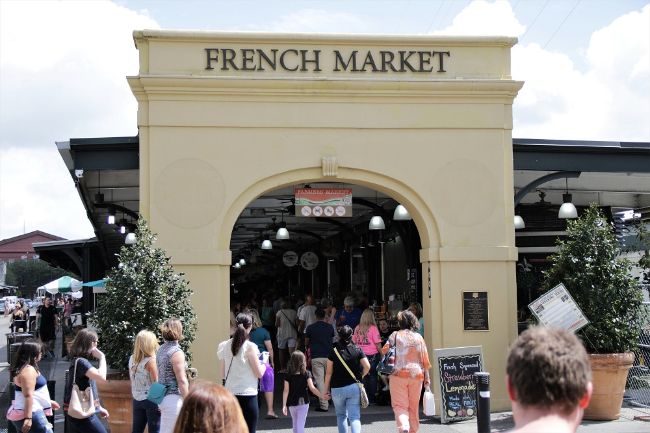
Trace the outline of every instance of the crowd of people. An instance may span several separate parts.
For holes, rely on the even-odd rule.
[[[377,324],[375,310],[369,306],[367,300],[346,296],[338,307],[327,299],[316,300],[309,294],[301,302],[294,303],[284,297],[271,295],[258,303],[255,295],[244,303],[234,302],[231,308],[230,326],[232,338],[219,344],[218,351],[225,386],[238,399],[250,433],[256,430],[258,415],[258,392],[264,395],[267,419],[277,418],[273,406],[273,394],[276,378],[283,386],[282,413],[292,415],[294,433],[300,433],[304,430],[311,394],[318,399],[314,411],[327,412],[333,402],[339,433],[346,433],[349,425],[354,433],[359,433],[361,428],[360,383],[364,385],[370,404],[375,404],[379,393],[389,393],[399,431],[417,431],[419,424],[417,407],[422,388],[429,385],[429,361],[426,345],[422,336],[422,306],[414,303],[393,318],[391,327],[384,316]],[[398,354],[395,374],[389,379],[378,374],[377,367],[383,355],[397,345]]]
[[[251,305],[233,307],[232,336],[217,347],[223,384],[197,383],[190,386],[186,372],[186,357],[179,344],[183,334],[182,322],[174,318],[167,319],[159,329],[159,336],[146,329],[137,334],[129,364],[133,407],[132,433],[141,433],[147,428],[149,433],[179,433],[225,431],[255,433],[259,416],[258,393],[265,395],[267,419],[278,418],[272,406],[276,378],[282,385],[282,415],[291,416],[294,433],[304,433],[312,395],[319,400],[315,411],[329,411],[330,400],[334,406],[339,433],[361,433],[362,383],[372,404],[377,393],[388,387],[398,433],[413,433],[419,430],[419,403],[423,389],[430,386],[430,364],[427,346],[421,334],[421,307],[414,305],[396,314],[397,329],[390,329],[385,321],[375,322],[375,314],[371,308],[359,308],[352,297],[346,298],[338,311],[328,302],[316,302],[308,295],[296,311],[283,299],[274,314],[272,303],[263,300],[260,311]],[[507,385],[517,432],[575,432],[591,397],[590,365],[582,343],[572,334],[561,330],[537,327],[523,332],[511,348],[506,367]],[[74,338],[70,351],[70,368],[64,390],[63,405],[70,433],[107,433],[101,419],[110,416],[101,403],[96,383],[106,381],[106,361],[95,332],[82,328]],[[46,380],[40,372],[38,363],[50,347],[37,340],[27,340],[21,344],[12,367],[16,396],[6,416],[20,432],[53,432],[47,418],[60,406],[49,397]],[[70,416],[80,390],[85,393],[94,407],[88,417]],[[377,364],[392,348],[394,352],[394,372],[378,383]],[[166,386],[164,397],[157,403],[150,399],[149,392],[155,382]],[[545,375],[531,375],[529,371],[545,371]]]

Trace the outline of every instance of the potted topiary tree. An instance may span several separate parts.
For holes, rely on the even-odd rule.
[[[635,355],[630,351],[637,345],[644,314],[642,293],[637,280],[631,274],[631,262],[619,257],[620,248],[612,226],[603,215],[597,205],[592,204],[579,219],[567,222],[567,238],[558,242],[558,252],[551,257],[552,266],[545,274],[543,289],[548,290],[562,282],[591,323],[579,331],[587,350],[590,354],[593,374],[594,392],[591,403],[585,412],[586,419],[611,420],[619,418],[628,370],[632,365]]]
[[[183,324],[184,339],[180,343],[189,361],[191,361],[190,343],[194,340],[196,328],[196,318],[190,300],[191,291],[182,274],[175,273],[164,250],[154,246],[155,236],[150,230],[144,218],[139,218],[136,230],[136,242],[131,245],[124,245],[118,255],[118,266],[110,271],[106,285],[106,293],[101,295],[96,309],[91,317],[92,323],[96,326],[109,367],[118,371],[111,375],[108,383],[99,385],[100,399],[110,412],[109,422],[112,433],[130,432],[132,419],[130,385],[128,379],[128,359],[132,352],[136,334],[144,328],[157,333],[159,327],[167,318],[174,317],[179,318]]]

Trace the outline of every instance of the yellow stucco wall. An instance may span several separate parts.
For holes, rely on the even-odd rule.
[[[193,350],[200,377],[217,379],[216,345],[228,335],[230,254],[229,243],[234,222],[247,204],[257,196],[282,186],[317,181],[359,183],[391,195],[408,208],[420,232],[426,337],[433,362],[433,348],[482,345],[486,367],[492,374],[492,409],[509,408],[504,383],[506,348],[516,336],[516,306],[512,168],[512,101],[522,84],[510,78],[510,51],[514,38],[475,38],[335,36],[147,31],[133,34],[140,53],[140,73],[128,80],[139,103],[141,212],[158,234],[159,245],[168,251],[177,270],[186,273],[194,292],[192,300],[198,312],[199,328]],[[206,70],[206,49],[215,47],[275,49],[321,50],[321,72],[262,71]],[[444,73],[413,73],[333,72],[332,50],[378,53],[382,50],[405,51],[449,51]],[[462,330],[461,291],[482,290],[489,293],[490,332],[467,332]],[[323,177],[322,161],[324,156],[336,158],[337,176]],[[427,294],[431,268],[431,298]]]

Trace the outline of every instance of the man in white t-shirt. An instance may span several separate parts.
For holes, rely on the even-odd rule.
[[[316,308],[312,295],[306,295],[305,302],[298,311],[298,330],[300,333],[304,333],[305,329],[310,325],[316,322],[316,318],[315,314]]]

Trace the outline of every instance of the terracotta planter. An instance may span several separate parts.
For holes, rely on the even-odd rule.
[[[591,401],[584,414],[584,419],[595,420],[614,420],[619,419],[628,372],[633,364],[634,358],[634,354],[630,352],[617,354],[590,354],[592,372],[593,392]]]
[[[109,415],[108,421],[111,433],[130,433],[132,426],[132,403],[131,386],[129,380],[110,379],[105,383],[97,383],[99,395],[102,406],[109,411]]]

